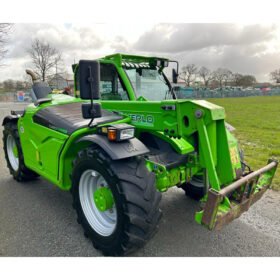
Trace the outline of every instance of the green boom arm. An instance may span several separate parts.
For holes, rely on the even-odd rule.
[[[229,141],[224,121],[225,113],[223,108],[205,101],[176,100],[147,102],[141,101],[101,101],[103,108],[119,112],[131,118],[131,124],[136,126],[138,132],[147,131],[153,133],[169,142],[179,154],[185,154],[195,151],[199,156],[199,161],[196,160],[191,167],[199,169],[207,168],[211,186],[219,191],[221,184],[229,183],[238,177],[241,169],[241,164],[239,160],[233,162],[229,152],[232,147],[237,151],[237,145],[233,138]],[[196,143],[197,139],[195,136],[198,132],[199,143]],[[193,149],[198,145],[198,150]]]

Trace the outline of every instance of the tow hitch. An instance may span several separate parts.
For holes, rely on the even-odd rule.
[[[243,213],[249,209],[252,204],[259,200],[270,186],[272,181],[278,164],[278,160],[269,160],[266,166],[256,171],[251,172],[238,180],[218,191],[212,188],[208,190],[207,200],[204,209],[201,211],[196,213],[196,221],[205,226],[210,230],[219,230],[237,218]]]

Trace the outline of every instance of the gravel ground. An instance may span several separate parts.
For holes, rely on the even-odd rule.
[[[84,237],[82,228],[76,221],[76,214],[72,207],[72,199],[70,193],[61,190],[43,178],[27,183],[19,183],[13,180],[8,171],[4,158],[1,140],[0,149],[0,160],[1,164],[0,175],[0,256],[101,256],[100,252],[93,248],[90,241]],[[194,222],[194,215],[198,208],[197,202],[186,197],[181,190],[174,188],[163,194],[161,205],[163,215],[158,232],[146,246],[130,256],[280,256],[280,192],[269,190],[262,199],[246,213],[222,230],[218,232],[210,232]],[[0,103],[0,119],[1,123],[4,116],[8,114],[11,109],[21,109],[23,104]]]

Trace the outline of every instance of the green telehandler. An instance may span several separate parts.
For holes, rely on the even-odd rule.
[[[77,212],[77,220],[83,228],[86,237],[90,238],[95,248],[101,250],[104,255],[124,255],[144,245],[155,234],[161,215],[159,207],[162,193],[175,186],[180,187],[189,196],[200,201],[201,210],[194,215],[197,222],[210,230],[219,230],[239,216],[261,197],[271,184],[278,162],[272,159],[268,161],[266,166],[256,171],[251,171],[244,161],[236,140],[225,122],[225,112],[223,108],[203,100],[179,100],[164,72],[171,62],[178,66],[172,70],[173,82],[177,81],[179,65],[177,61],[172,61],[165,58],[115,54],[96,60],[80,60],[78,64],[73,65],[75,96],[52,93],[48,85],[39,81],[32,71],[26,70],[32,76],[33,82],[31,93],[33,102],[22,111],[14,111],[3,119],[3,145],[8,167],[13,178],[18,181],[30,180],[42,176],[63,190],[69,190],[73,197],[73,206]]]

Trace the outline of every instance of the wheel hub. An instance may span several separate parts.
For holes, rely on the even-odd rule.
[[[87,220],[90,225],[94,231],[103,236],[110,236],[114,231],[117,225],[117,212],[116,205],[113,198],[112,193],[107,182],[103,176],[98,172],[92,169],[88,169],[83,172],[80,178],[79,187],[79,195],[82,209]]]
[[[19,159],[18,150],[16,144],[16,142],[14,138],[11,134],[9,134],[6,141],[6,146],[9,162],[14,171],[17,171],[19,168]]]
[[[18,151],[16,145],[14,145],[13,148],[13,153],[16,159],[17,157],[18,159]]]
[[[95,190],[94,193],[94,200],[95,204],[98,209],[98,210],[103,212],[112,208],[114,204],[114,201],[112,193],[110,189],[102,186],[100,188]]]

